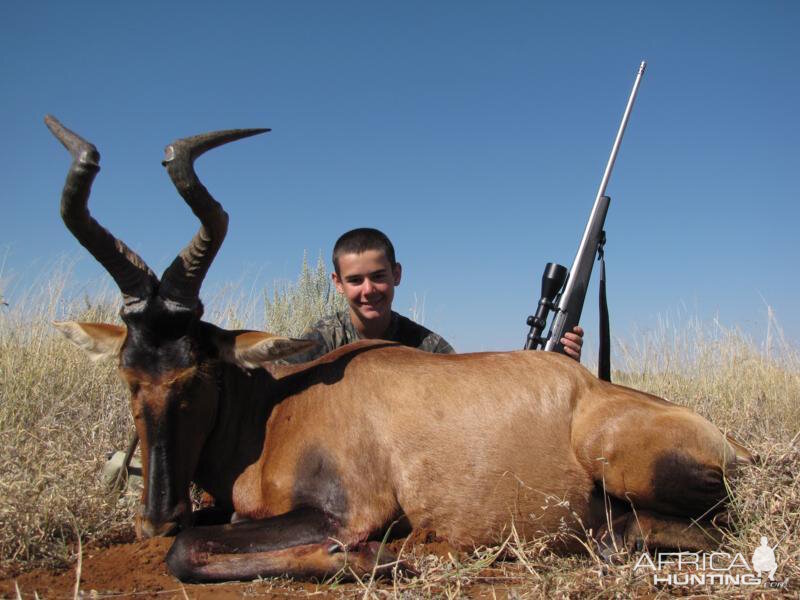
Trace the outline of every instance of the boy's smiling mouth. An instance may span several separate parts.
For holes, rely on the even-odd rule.
[[[371,308],[375,309],[383,307],[385,305],[386,297],[382,295],[381,297],[373,299],[362,301],[360,303],[361,308]]]

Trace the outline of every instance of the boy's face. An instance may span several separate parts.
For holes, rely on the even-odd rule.
[[[339,273],[333,272],[332,277],[338,291],[345,296],[350,307],[363,323],[385,319],[391,312],[395,286],[400,283],[402,269],[398,262],[393,269],[384,252],[380,250],[368,250],[361,253],[349,253],[340,255],[338,259]]]

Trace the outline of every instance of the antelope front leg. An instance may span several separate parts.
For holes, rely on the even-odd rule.
[[[378,574],[390,571],[396,559],[375,542],[363,542],[350,549],[343,549],[337,542],[338,525],[324,512],[311,508],[301,508],[279,516],[257,521],[247,521],[229,525],[191,528],[179,534],[167,556],[167,564],[171,573],[183,581],[209,582],[235,580],[247,580],[269,576],[314,577],[323,578],[340,572],[347,576],[353,572],[359,576],[371,573],[379,559]]]

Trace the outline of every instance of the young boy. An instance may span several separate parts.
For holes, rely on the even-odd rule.
[[[347,232],[338,239],[333,250],[334,271],[332,278],[338,292],[344,296],[348,304],[348,309],[322,319],[300,337],[314,340],[319,344],[316,349],[288,358],[292,363],[309,361],[345,344],[361,339],[382,339],[392,341],[433,353],[455,353],[454,349],[439,335],[392,310],[394,288],[401,282],[402,266],[396,261],[393,245],[387,236],[379,230],[370,228],[359,228]],[[577,326],[573,332],[566,334],[562,341],[568,354],[580,361],[583,330]]]

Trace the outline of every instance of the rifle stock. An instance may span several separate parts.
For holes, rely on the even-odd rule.
[[[585,233],[563,289],[556,303],[556,310],[547,339],[544,350],[551,351],[564,352],[564,348],[560,341],[564,333],[571,331],[579,323],[583,306],[598,248],[604,239],[604,233],[603,229],[610,202],[609,196],[602,195],[598,198],[586,227]]]

